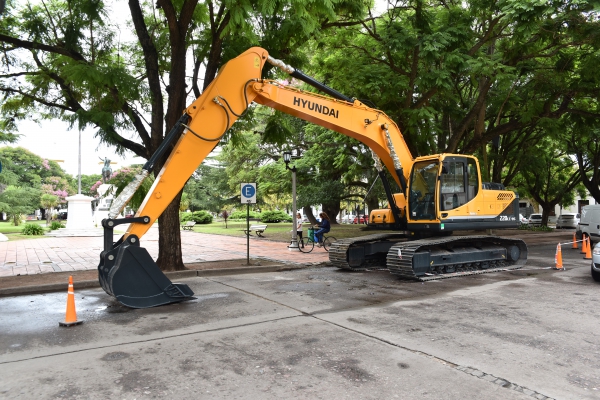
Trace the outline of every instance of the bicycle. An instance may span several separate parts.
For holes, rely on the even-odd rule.
[[[310,228],[309,227],[307,237],[303,237],[301,241],[299,241],[299,247],[300,251],[305,253],[309,253],[313,250],[315,245],[314,236],[314,229]],[[322,238],[323,239],[322,246],[324,250],[328,252],[331,246],[337,239],[332,236],[327,236],[323,235]]]

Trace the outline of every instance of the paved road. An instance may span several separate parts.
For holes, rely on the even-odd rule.
[[[85,324],[71,328],[59,328],[57,322],[64,317],[65,293],[0,298],[0,398],[123,398],[304,398],[501,399],[595,399],[600,395],[600,309],[600,286],[591,280],[588,263],[576,250],[563,249],[564,271],[553,271],[556,243],[530,244],[530,262],[520,270],[421,283],[400,281],[385,271],[350,273],[324,267],[283,272],[186,279],[198,297],[185,303],[145,310],[132,310],[120,306],[100,290],[76,290],[78,316]]]

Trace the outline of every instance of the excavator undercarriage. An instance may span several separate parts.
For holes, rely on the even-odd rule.
[[[331,264],[343,270],[360,271],[370,269],[387,269],[393,274],[405,279],[414,279],[423,281],[520,268],[527,261],[527,246],[522,240],[483,235],[444,237],[410,240],[405,234],[375,234],[366,236],[339,240],[332,245],[329,256]]]

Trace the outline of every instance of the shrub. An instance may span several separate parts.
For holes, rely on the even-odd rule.
[[[228,219],[233,220],[245,220],[247,215],[247,211],[246,210],[240,211],[235,211],[230,214]],[[256,219],[260,219],[262,214],[254,211],[250,211],[249,214],[249,218]]]
[[[189,212],[181,213],[180,217],[180,221],[184,223],[189,221],[193,221],[199,224],[209,224],[213,222],[213,217],[208,211],[200,210],[202,211]]]
[[[40,225],[36,223],[26,223],[23,228],[21,232],[24,235],[43,235],[44,233],[44,228]]]
[[[63,226],[62,223],[61,223],[57,221],[53,221],[50,226],[50,230],[55,230],[59,229],[64,228],[64,224]]]
[[[286,213],[282,211],[266,211],[262,213],[261,218],[261,222],[273,223],[280,222],[292,222],[292,217],[290,216]]]

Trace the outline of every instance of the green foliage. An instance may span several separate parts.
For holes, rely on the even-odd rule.
[[[26,223],[22,229],[21,233],[24,235],[43,235],[44,233],[44,228],[40,225],[36,223]]]
[[[260,218],[261,222],[267,222],[271,223],[282,222],[292,222],[292,217],[282,211],[263,211]]]
[[[189,207],[190,202],[188,193],[184,192],[183,191],[179,207],[179,211],[182,212],[186,211]]]
[[[213,220],[213,215],[206,211],[202,210],[200,211],[190,212],[186,212],[180,213],[180,221],[183,223],[190,221],[194,221],[198,224],[210,224]]]
[[[7,175],[13,178],[7,178],[11,181],[5,183],[21,186],[34,187],[39,188],[49,177],[65,178],[69,177],[56,162],[44,159],[26,149],[19,147],[4,147],[0,149],[0,159],[2,162],[3,169],[0,176]]]
[[[50,226],[49,229],[51,230],[55,230],[59,229],[64,228],[64,226],[61,222],[57,221],[53,221]]]
[[[70,195],[74,194],[75,191],[70,184],[68,179],[64,177],[53,176],[44,178],[44,183],[40,186],[43,193],[52,195],[56,196],[58,204],[62,204],[66,203],[66,198]]]
[[[12,221],[15,226],[19,226],[23,216],[34,212],[34,211],[40,203],[41,190],[27,187],[9,186],[0,196],[0,212],[5,212]]]
[[[212,163],[212,159],[208,159],[209,164],[202,164],[188,181],[184,189],[184,193],[189,200],[189,209],[203,209],[217,213],[227,204],[232,203],[232,199],[234,195],[228,184],[228,179],[223,166]]]
[[[99,181],[101,181],[102,177],[100,174],[93,174],[91,175],[81,175],[81,193],[86,196],[93,197],[97,197],[97,192],[91,190],[94,185]]]
[[[54,195],[46,193],[45,193],[41,196],[40,201],[40,203],[42,207],[49,210],[49,209],[57,206],[58,204],[58,197]]]
[[[106,195],[112,194],[113,196],[117,197],[122,191],[133,179],[137,175],[141,173],[142,169],[141,167],[124,167],[113,173],[108,183],[109,184],[114,185],[114,193],[109,190]],[[143,202],[154,181],[153,177],[149,175],[145,179],[135,193],[128,204],[128,206],[135,210],[139,208]]]
[[[245,220],[247,216],[247,212],[245,210],[241,210],[239,211],[235,211],[230,214],[228,219],[231,220]],[[260,219],[261,217],[261,213],[250,210],[248,216],[249,214],[249,218],[256,219]]]

